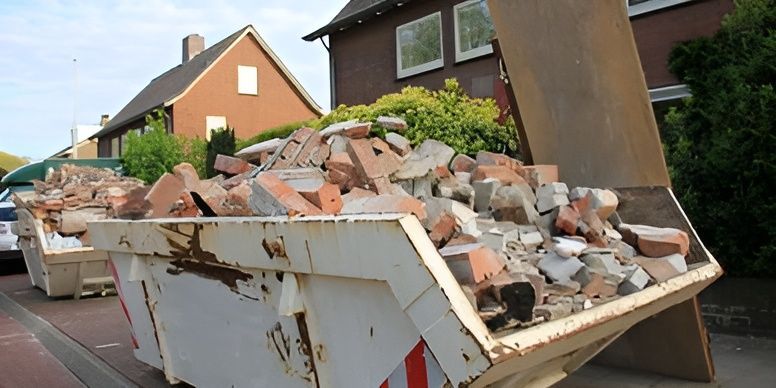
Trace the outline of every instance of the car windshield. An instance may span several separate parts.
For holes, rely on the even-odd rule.
[[[11,207],[0,207],[0,221],[4,221],[6,222],[13,221],[17,221],[17,217],[16,215],[15,208]]]

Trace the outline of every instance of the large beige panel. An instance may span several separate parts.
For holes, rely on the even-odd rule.
[[[626,187],[670,184],[654,117],[624,1],[620,0],[579,1],[575,0],[488,0],[498,37],[535,163],[559,165],[560,179],[572,186]]]

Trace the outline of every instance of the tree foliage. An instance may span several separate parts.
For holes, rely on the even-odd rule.
[[[153,183],[166,172],[171,171],[173,166],[183,161],[183,151],[179,141],[173,136],[168,135],[165,129],[163,111],[157,110],[152,114],[146,116],[146,132],[141,135],[139,130],[132,130],[127,134],[125,151],[122,157],[122,163],[127,174],[142,180],[147,183]]]
[[[421,87],[409,86],[396,93],[385,95],[370,105],[339,106],[329,114],[311,124],[319,129],[334,123],[355,119],[369,121],[374,121],[380,116],[399,116],[407,121],[408,129],[404,135],[415,145],[429,138],[444,142],[460,153],[471,154],[484,150],[516,155],[518,150],[517,136],[514,123],[510,118],[503,126],[496,121],[500,112],[495,100],[472,98],[468,96],[455,79],[447,79],[443,90],[431,91]],[[378,134],[384,134],[384,130],[377,128]]]
[[[776,276],[776,196],[773,188],[776,175],[776,93],[773,88],[776,77],[776,0],[739,0],[733,13],[725,18],[719,31],[712,37],[704,37],[683,43],[674,48],[670,56],[670,69],[690,87],[693,95],[666,115],[663,133],[665,152],[675,190],[684,208],[706,244],[730,274],[750,276]]]
[[[127,174],[150,184],[154,182],[166,172],[170,172],[174,166],[182,162],[192,163],[200,176],[205,176],[206,142],[200,138],[190,139],[179,136],[174,136],[167,133],[164,122],[164,111],[157,110],[146,116],[146,128],[142,134],[140,129],[129,131],[126,139],[127,143],[122,159],[123,168]]]
[[[208,178],[218,175],[214,168],[215,159],[218,154],[233,156],[236,148],[236,141],[234,133],[234,129],[228,128],[220,128],[211,131],[211,138],[206,147],[206,160],[205,164],[206,174]]]

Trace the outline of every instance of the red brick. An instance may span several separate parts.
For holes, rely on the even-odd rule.
[[[468,253],[468,260],[471,267],[472,279],[475,284],[497,275],[504,268],[505,264],[499,255],[492,249],[483,246]]]
[[[560,206],[558,214],[555,223],[555,227],[569,235],[576,235],[577,225],[580,218],[580,214],[571,206]]]
[[[453,176],[451,172],[448,168],[447,166],[438,166],[433,169],[433,171],[434,175],[439,179],[451,178]]]
[[[200,211],[193,199],[191,195],[188,191],[184,191],[180,193],[179,200],[175,204],[172,210],[169,215],[173,217],[196,217],[199,215]]]
[[[500,165],[480,165],[473,171],[471,179],[473,181],[485,180],[487,178],[493,178],[499,180],[504,185],[508,185],[518,183],[525,183],[525,180],[517,173],[508,167]]]
[[[476,156],[476,161],[479,166],[490,165],[505,166],[521,175],[524,175],[522,163],[519,161],[502,154],[493,153],[485,151],[479,151]]]
[[[324,183],[317,187],[303,191],[299,190],[299,194],[316,206],[321,209],[324,213],[334,215],[339,213],[342,208],[343,203],[338,185],[330,183]]]
[[[379,163],[377,156],[374,152],[371,142],[365,139],[350,140],[347,145],[347,152],[360,178],[364,181],[384,176],[382,168]]]
[[[686,256],[689,250],[689,238],[686,232],[676,230],[675,232],[668,233],[660,235],[639,235],[638,242],[638,250],[644,255],[650,257],[661,257],[668,256],[672,254],[679,254]]]
[[[600,273],[591,272],[590,275],[591,279],[589,283],[582,288],[582,292],[586,295],[591,298],[596,296],[605,297],[616,295],[618,287],[605,279]]]
[[[200,179],[196,170],[191,164],[187,163],[181,163],[173,167],[173,174],[177,177],[183,182],[185,187],[189,190],[195,191],[199,189]]]
[[[439,248],[447,244],[450,239],[452,238],[456,231],[456,222],[455,218],[446,212],[443,212],[437,220],[428,236],[438,249]]]
[[[237,175],[251,170],[253,166],[247,162],[241,159],[224,155],[219,154],[216,158],[214,165],[214,170],[221,172],[231,175]]]
[[[371,127],[372,123],[359,123],[354,125],[347,128],[343,131],[340,134],[353,139],[361,139],[367,137],[371,131]]]
[[[288,215],[291,216],[300,214],[305,215],[319,215],[323,214],[322,210],[317,207],[291,188],[291,187],[274,175],[269,173],[262,173],[256,177],[255,182],[276,200],[281,206],[285,207]]]
[[[538,187],[547,183],[555,182],[559,182],[558,165],[531,165],[522,167],[524,172],[523,176],[530,185],[534,188]]]
[[[167,217],[177,201],[180,199],[181,194],[186,188],[184,182],[176,176],[165,172],[152,187],[145,198],[151,205],[151,212],[150,217],[157,218]]]

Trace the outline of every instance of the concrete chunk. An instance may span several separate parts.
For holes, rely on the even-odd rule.
[[[409,127],[406,121],[398,117],[384,116],[379,116],[376,121],[376,124],[386,129],[393,130],[399,132],[405,131]]]
[[[398,134],[393,132],[388,132],[385,137],[385,141],[389,144],[391,149],[397,154],[401,156],[404,156],[408,154],[412,151],[412,147],[410,141],[404,137]]]
[[[617,294],[625,296],[642,290],[648,283],[650,279],[649,275],[638,265],[634,264],[626,268],[626,272],[627,276],[619,286]]]

